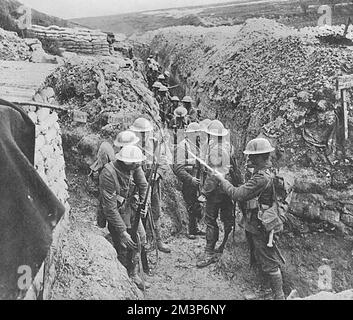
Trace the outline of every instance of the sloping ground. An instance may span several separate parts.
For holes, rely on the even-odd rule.
[[[6,61],[0,60],[0,72],[1,76],[0,81],[0,98],[11,100],[31,101],[35,93],[40,86],[45,81],[46,77],[54,71],[57,65],[53,64],[32,63],[23,61]]]
[[[325,2],[313,0],[292,1],[290,0],[263,0],[253,1],[237,1],[232,3],[210,4],[202,6],[185,7],[160,10],[152,10],[148,11],[107,16],[81,18],[72,20],[81,24],[107,31],[122,33],[127,35],[140,34],[150,31],[173,26],[199,26],[210,27],[240,25],[250,18],[257,18],[264,17],[270,19],[275,19],[279,22],[291,26],[299,27],[308,26],[316,26],[319,18],[318,7]],[[333,24],[340,24],[345,23],[353,11],[353,5],[345,0],[335,1],[332,3],[336,4],[339,2],[346,4],[344,5],[336,5],[332,17]],[[301,8],[301,4],[306,8],[306,12]],[[333,1],[325,1],[329,4]]]
[[[30,49],[27,45],[23,39],[19,38],[15,32],[11,32],[0,28],[0,59],[5,60],[15,61],[20,60],[29,60],[30,56]]]
[[[20,33],[21,32],[18,27],[16,21],[20,15],[16,12],[19,7],[23,5],[21,1],[11,0],[0,0],[0,28],[8,30],[15,31]],[[32,23],[37,24],[43,26],[58,25],[56,26],[67,27],[73,25],[71,22],[55,17],[45,14],[35,10],[32,10]]]
[[[71,214],[70,228],[63,243],[62,247],[61,256],[56,267],[59,271],[52,289],[49,299],[54,300],[132,300],[141,299],[142,295],[139,289],[133,284],[128,276],[125,268],[118,262],[115,250],[105,237],[107,237],[107,230],[104,231],[95,226],[95,216],[96,200],[85,191],[87,177],[78,175],[70,172],[68,175],[70,197],[69,202],[72,209]]]

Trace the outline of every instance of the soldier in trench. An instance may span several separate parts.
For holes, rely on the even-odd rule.
[[[174,115],[173,119],[171,120],[169,124],[169,128],[173,129],[174,131],[178,130],[182,130],[186,128],[190,123],[189,119],[187,117],[187,110],[183,107],[177,107],[174,111],[173,113]]]
[[[175,161],[172,167],[174,173],[182,183],[182,193],[186,204],[189,217],[188,232],[187,237],[192,240],[196,239],[196,236],[204,236],[205,232],[201,231],[198,227],[198,223],[202,217],[202,208],[200,202],[198,201],[200,181],[201,165],[195,158],[193,155],[200,157],[200,150],[199,141],[200,127],[198,123],[190,123],[185,131],[185,139],[180,142],[177,146],[176,151]]]
[[[221,173],[214,172],[214,177],[218,180],[220,188],[234,201],[246,202],[246,208],[243,213],[244,215],[242,222],[246,232],[246,236],[250,247],[251,253],[264,276],[268,278],[273,293],[276,300],[284,300],[283,284],[280,258],[274,247],[267,247],[268,238],[268,234],[258,217],[259,205],[270,207],[274,204],[273,179],[271,171],[270,153],[275,150],[271,145],[268,140],[262,138],[258,138],[252,140],[248,143],[244,152],[248,157],[247,166],[253,168],[253,173],[250,179],[244,184],[238,187],[233,186],[229,181],[227,181]]]
[[[184,98],[182,100],[183,106],[187,111],[187,116],[189,121],[192,122],[198,122],[198,113],[196,109],[192,105],[193,100],[192,99],[190,96],[184,96]]]
[[[108,228],[112,236],[114,246],[117,252],[119,261],[126,267],[129,275],[140,290],[150,287],[148,283],[143,281],[139,275],[139,258],[138,245],[132,239],[130,234],[132,225],[135,218],[138,202],[142,202],[145,198],[147,190],[147,182],[143,171],[141,167],[141,163],[145,158],[139,148],[133,145],[129,145],[122,148],[116,156],[116,160],[105,165],[99,176],[99,186],[103,209],[104,214],[108,222]],[[146,234],[142,222],[140,221],[138,229],[139,238],[142,246],[146,246]],[[128,250],[132,250],[132,259],[128,262]],[[146,210],[144,207],[142,215],[146,215]],[[139,195],[136,195],[136,189]]]
[[[169,97],[168,96],[168,88],[164,86],[161,86],[158,91],[159,91],[159,99],[158,104],[159,102],[160,115],[163,126],[168,126],[170,117],[169,116],[169,111],[171,108],[171,102]]]
[[[169,149],[168,149],[163,137],[157,135],[153,137],[153,125],[146,118],[137,118],[129,129],[137,135],[140,140],[139,145],[146,156],[146,161],[143,162],[142,166],[147,178],[151,174],[152,166],[155,160],[157,163],[157,177],[152,181],[151,208],[153,223],[152,230],[155,234],[157,247],[159,251],[166,253],[171,253],[170,247],[162,241],[161,228],[161,184],[163,177],[165,177],[168,167],[171,162],[171,155]]]

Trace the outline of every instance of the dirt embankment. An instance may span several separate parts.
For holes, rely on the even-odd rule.
[[[242,151],[249,140],[259,135],[269,138],[277,149],[273,164],[296,176],[295,195],[291,205],[291,211],[295,224],[285,232],[281,247],[288,262],[286,278],[286,291],[298,287],[303,295],[317,292],[318,268],[329,260],[334,273],[333,286],[336,291],[353,287],[353,278],[349,271],[352,264],[352,220],[351,201],[353,193],[353,149],[352,140],[342,141],[342,116],[339,102],[335,98],[336,77],[352,72],[352,47],[337,45],[331,46],[314,37],[320,33],[316,28],[299,31],[266,19],[251,19],[241,26],[211,28],[193,27],[174,27],[152,32],[137,40],[148,45],[141,53],[144,58],[151,52],[158,52],[160,63],[172,72],[174,79],[182,83],[183,91],[191,94],[204,117],[219,117],[232,132],[231,136],[232,142],[238,152],[239,163],[243,163]],[[246,245],[228,250],[229,259],[224,260],[224,270],[232,270],[234,277],[247,277],[245,260]],[[352,133],[353,113],[349,111],[349,129]],[[352,32],[349,28],[349,38]]]

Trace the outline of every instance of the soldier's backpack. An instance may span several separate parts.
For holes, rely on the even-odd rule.
[[[276,233],[283,231],[283,225],[286,220],[286,214],[288,211],[288,207],[290,203],[293,191],[294,182],[294,178],[290,177],[286,174],[286,178],[277,171],[273,175],[269,183],[273,184],[272,185],[273,191],[273,203],[271,207],[265,207],[258,201],[259,210],[258,211],[258,217],[267,232],[271,232],[272,230]],[[261,193],[258,198],[258,200],[261,196]]]

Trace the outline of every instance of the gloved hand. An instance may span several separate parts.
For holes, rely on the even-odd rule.
[[[200,185],[200,179],[199,179],[195,177],[193,177],[192,180],[192,186],[197,187]]]
[[[124,248],[134,249],[137,250],[137,244],[134,242],[133,241],[129,233],[125,231],[124,231],[121,237],[121,243]]]

